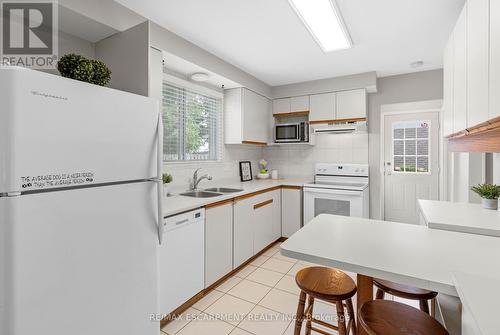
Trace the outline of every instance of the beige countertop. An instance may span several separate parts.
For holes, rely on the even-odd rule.
[[[225,194],[219,196],[207,198],[197,198],[178,195],[184,191],[177,192],[163,199],[163,211],[164,217],[166,217],[202,207],[212,203],[234,198],[247,194],[264,190],[270,188],[280,186],[299,186],[312,181],[309,179],[280,179],[276,180],[268,179],[263,180],[255,180],[247,182],[233,181],[222,181],[219,183],[212,183],[217,185],[217,187],[226,187],[230,188],[243,189],[243,191]]]

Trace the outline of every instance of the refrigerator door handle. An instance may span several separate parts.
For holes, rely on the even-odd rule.
[[[163,217],[163,180],[162,176],[163,174],[163,127],[162,116],[160,112],[158,113],[157,136],[157,190],[158,212],[157,219],[158,237],[159,243],[161,246],[163,239],[164,232]]]

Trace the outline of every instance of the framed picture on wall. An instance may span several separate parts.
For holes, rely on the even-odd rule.
[[[249,161],[241,161],[239,162],[240,172],[240,177],[242,182],[245,181],[250,181],[253,179],[252,174],[251,162]]]

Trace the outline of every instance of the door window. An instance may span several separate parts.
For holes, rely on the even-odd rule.
[[[430,120],[422,121],[398,122],[392,123],[392,141],[393,171],[401,173],[430,173],[429,161],[430,149]]]

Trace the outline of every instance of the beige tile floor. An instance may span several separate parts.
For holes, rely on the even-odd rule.
[[[279,242],[266,252],[219,286],[191,307],[177,319],[171,322],[162,329],[163,334],[176,335],[292,335],[294,330],[293,318],[295,314],[298,301],[299,290],[295,282],[294,276],[299,270],[312,264],[285,257],[279,253]],[[314,310],[315,316],[327,322],[335,324],[336,311],[334,305],[317,301]],[[393,298],[403,302],[408,303],[418,308],[418,304],[403,299]],[[354,279],[356,275],[350,274]]]

